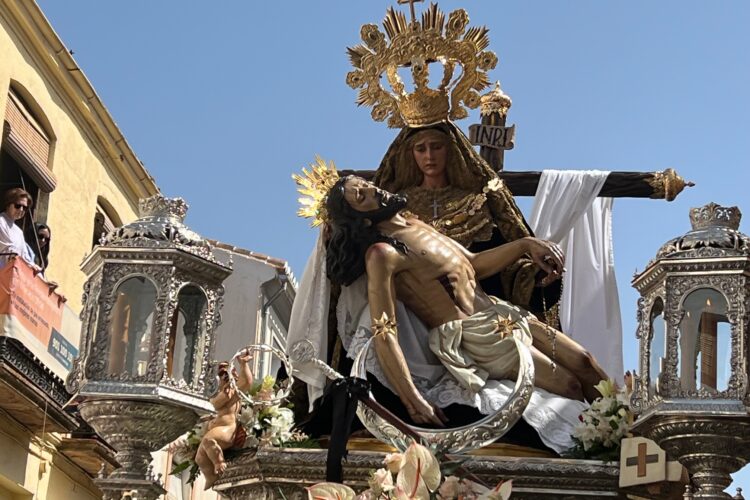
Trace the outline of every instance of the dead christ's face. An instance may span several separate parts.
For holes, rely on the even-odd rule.
[[[374,184],[356,176],[352,176],[345,182],[344,189],[344,197],[350,206],[355,210],[359,212],[369,212],[381,208],[381,200],[384,194],[389,194],[375,186]]]
[[[376,186],[374,184],[356,176],[349,176],[344,183],[344,199],[354,211],[358,212],[360,218],[368,220],[370,224],[376,224],[380,222],[391,218],[401,210],[406,207],[407,202],[405,196],[401,195],[395,195]]]

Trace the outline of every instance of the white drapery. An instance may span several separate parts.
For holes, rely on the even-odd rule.
[[[558,243],[565,253],[567,271],[563,278],[563,292],[560,308],[562,330],[592,353],[609,376],[618,380],[623,374],[622,345],[622,325],[614,266],[611,219],[613,202],[612,198],[603,198],[598,195],[609,173],[604,171],[564,171],[544,170],[541,176],[536,195],[530,223],[536,237]]]
[[[321,229],[317,240],[315,248],[309,258],[293,304],[287,338],[286,349],[287,354],[291,354],[292,347],[298,342],[306,340],[313,344],[318,358],[325,361],[328,355],[328,319],[330,296],[330,283],[326,274],[325,257],[326,253]],[[326,380],[324,373],[317,367],[311,363],[300,365],[294,365],[295,376],[307,384],[309,401],[309,411],[312,411],[314,402],[323,394],[325,388]]]

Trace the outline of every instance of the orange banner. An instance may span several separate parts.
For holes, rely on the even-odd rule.
[[[4,314],[15,317],[24,328],[45,346],[49,344],[53,329],[59,331],[61,327],[64,300],[60,295],[51,290],[48,284],[39,277],[35,276],[34,272],[26,262],[19,258],[10,260],[0,271],[0,315]]]

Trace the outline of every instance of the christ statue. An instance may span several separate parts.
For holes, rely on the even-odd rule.
[[[594,385],[607,376],[587,351],[560,332],[555,332],[555,346],[550,342],[549,327],[519,307],[486,295],[478,283],[483,277],[496,274],[526,255],[546,273],[545,283],[561,277],[565,258],[556,244],[530,237],[522,238],[486,251],[474,253],[420,220],[401,213],[406,205],[406,197],[387,192],[354,175],[339,178],[328,192],[324,202],[330,234],[326,247],[326,273],[332,283],[349,285],[366,275],[371,327],[376,354],[388,385],[393,389],[414,423],[441,426],[446,424],[439,405],[424,398],[414,383],[408,364],[409,352],[404,352],[398,340],[399,330],[396,320],[396,301],[402,301],[429,329],[429,348],[461,386],[477,393],[489,379],[512,379],[519,362],[510,334],[520,335],[530,346],[535,367],[537,387],[566,398],[592,401],[597,395]]]

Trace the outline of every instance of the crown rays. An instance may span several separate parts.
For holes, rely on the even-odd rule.
[[[321,157],[316,155],[315,162],[309,165],[309,170],[303,167],[302,174],[293,174],[292,177],[298,186],[298,192],[303,196],[298,199],[300,206],[297,212],[299,216],[312,219],[312,226],[315,227],[327,221],[327,211],[325,205],[329,191],[340,177],[333,161],[327,164]]]

